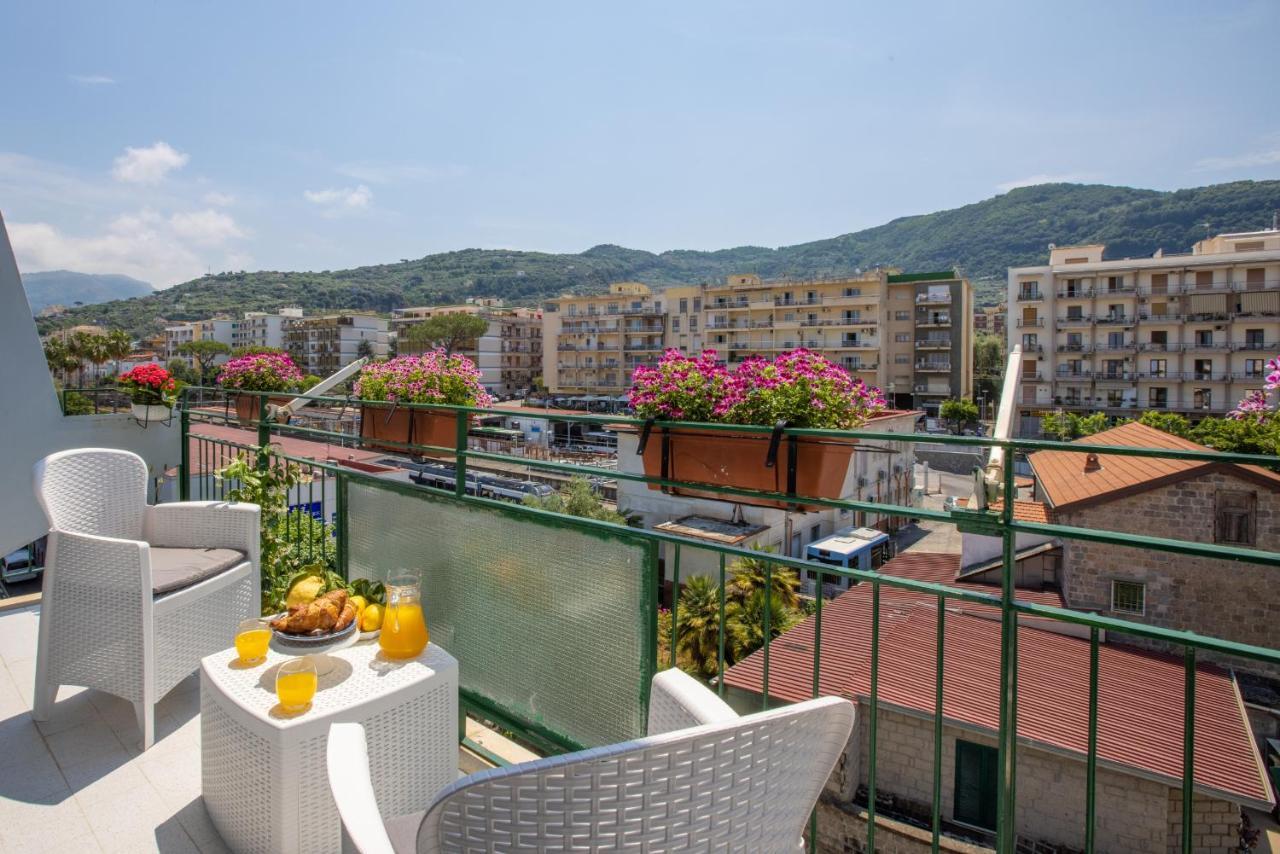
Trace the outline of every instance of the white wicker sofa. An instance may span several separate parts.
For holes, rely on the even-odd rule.
[[[854,706],[843,698],[827,697],[742,717],[694,679],[674,668],[654,676],[647,738],[475,773],[450,785],[419,813],[382,820],[374,795],[363,727],[348,723],[331,725],[327,753],[328,780],[342,819],[345,838],[362,854],[600,851],[656,852],[699,851],[796,852],[802,849],[802,830],[824,785],[848,741],[854,722]]]
[[[34,489],[50,525],[40,618],[33,718],[47,720],[60,685],[85,686],[113,694],[135,704],[144,751],[154,743],[154,704],[198,667],[201,657],[231,646],[239,620],[260,614],[260,508],[255,504],[205,501],[147,505],[147,466],[139,456],[123,450],[87,448],[54,453],[34,467]]]

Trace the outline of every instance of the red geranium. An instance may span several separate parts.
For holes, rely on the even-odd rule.
[[[158,405],[173,406],[177,398],[178,386],[177,382],[166,368],[154,363],[148,363],[137,366],[120,376],[119,385],[128,392],[133,403],[147,405]]]

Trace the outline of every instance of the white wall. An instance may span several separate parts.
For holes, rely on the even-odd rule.
[[[144,430],[126,414],[62,417],[2,217],[0,217],[0,354],[5,398],[0,409],[0,434],[4,445],[0,460],[0,553],[7,553],[45,534],[48,527],[32,493],[31,474],[34,463],[53,451],[79,447],[111,447],[128,449],[140,454],[148,462],[153,478],[180,461],[180,442],[176,418],[170,427],[153,424]]]

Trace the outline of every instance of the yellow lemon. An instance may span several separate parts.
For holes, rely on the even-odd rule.
[[[383,607],[376,604],[370,604],[365,608],[360,620],[360,627],[362,631],[367,632],[378,630],[381,625],[383,617]]]
[[[297,580],[288,591],[286,602],[288,608],[309,603],[315,600],[323,588],[325,583],[323,578],[314,575],[310,575]]]

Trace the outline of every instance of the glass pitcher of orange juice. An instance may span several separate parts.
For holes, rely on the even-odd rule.
[[[401,659],[413,658],[419,655],[430,641],[421,605],[420,584],[417,578],[412,576],[399,576],[388,580],[386,587],[386,607],[382,623],[379,643],[382,653],[390,658]]]

